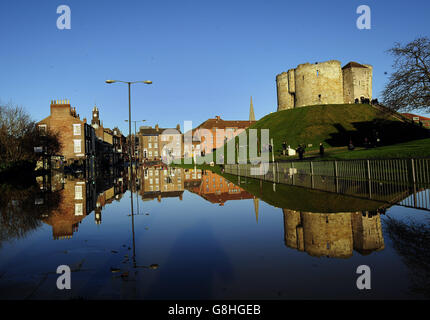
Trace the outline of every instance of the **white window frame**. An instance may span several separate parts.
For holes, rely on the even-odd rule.
[[[83,190],[82,185],[75,185],[75,200],[83,200]]]
[[[82,216],[83,214],[83,203],[75,203],[75,216]]]
[[[80,136],[81,134],[81,124],[73,124],[73,135],[76,136]]]
[[[47,126],[46,124],[42,124],[38,126],[40,134],[42,135],[46,135],[47,131]],[[41,129],[43,128],[43,133]]]
[[[74,144],[74,153],[78,153],[78,154],[82,152],[82,146],[81,141],[83,140],[79,139],[74,139],[73,142],[74,140],[73,146]]]

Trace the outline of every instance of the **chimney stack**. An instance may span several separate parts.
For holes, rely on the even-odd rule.
[[[158,133],[159,129],[159,125],[157,123],[155,126],[155,129]]]

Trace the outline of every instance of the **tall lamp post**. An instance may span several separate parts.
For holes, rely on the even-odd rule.
[[[151,84],[152,84],[152,81],[147,80],[143,81],[137,81],[131,82],[127,81],[115,80],[106,80],[105,82],[108,84],[112,84],[118,82],[124,83],[128,84],[129,106],[129,136],[131,140],[131,85],[136,83]],[[131,145],[129,142],[129,157],[130,157],[129,162],[129,164],[132,158],[131,149]],[[132,168],[130,168],[131,175],[130,179],[130,183],[132,180]]]

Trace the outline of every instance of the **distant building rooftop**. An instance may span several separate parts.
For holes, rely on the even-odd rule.
[[[197,129],[203,128],[206,129],[219,128],[217,129],[233,128],[233,127],[237,128],[241,128],[245,129],[252,125],[252,124],[256,122],[257,121],[241,120],[224,120],[219,117],[221,116],[217,116],[214,118],[212,118],[205,121],[196,128]]]
[[[349,68],[367,68],[367,67],[363,65],[356,62],[349,62],[349,63],[345,65],[342,69]]]

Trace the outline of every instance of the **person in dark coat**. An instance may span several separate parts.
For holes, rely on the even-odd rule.
[[[324,147],[323,143],[320,143],[319,149],[320,151],[320,156],[323,157],[324,155]]]
[[[283,151],[283,155],[286,155],[287,145],[287,144],[285,140],[282,144]]]
[[[299,159],[302,160],[303,160],[303,155],[305,151],[303,146],[302,148],[302,145],[299,145],[297,149],[298,150],[296,150],[299,155]]]

